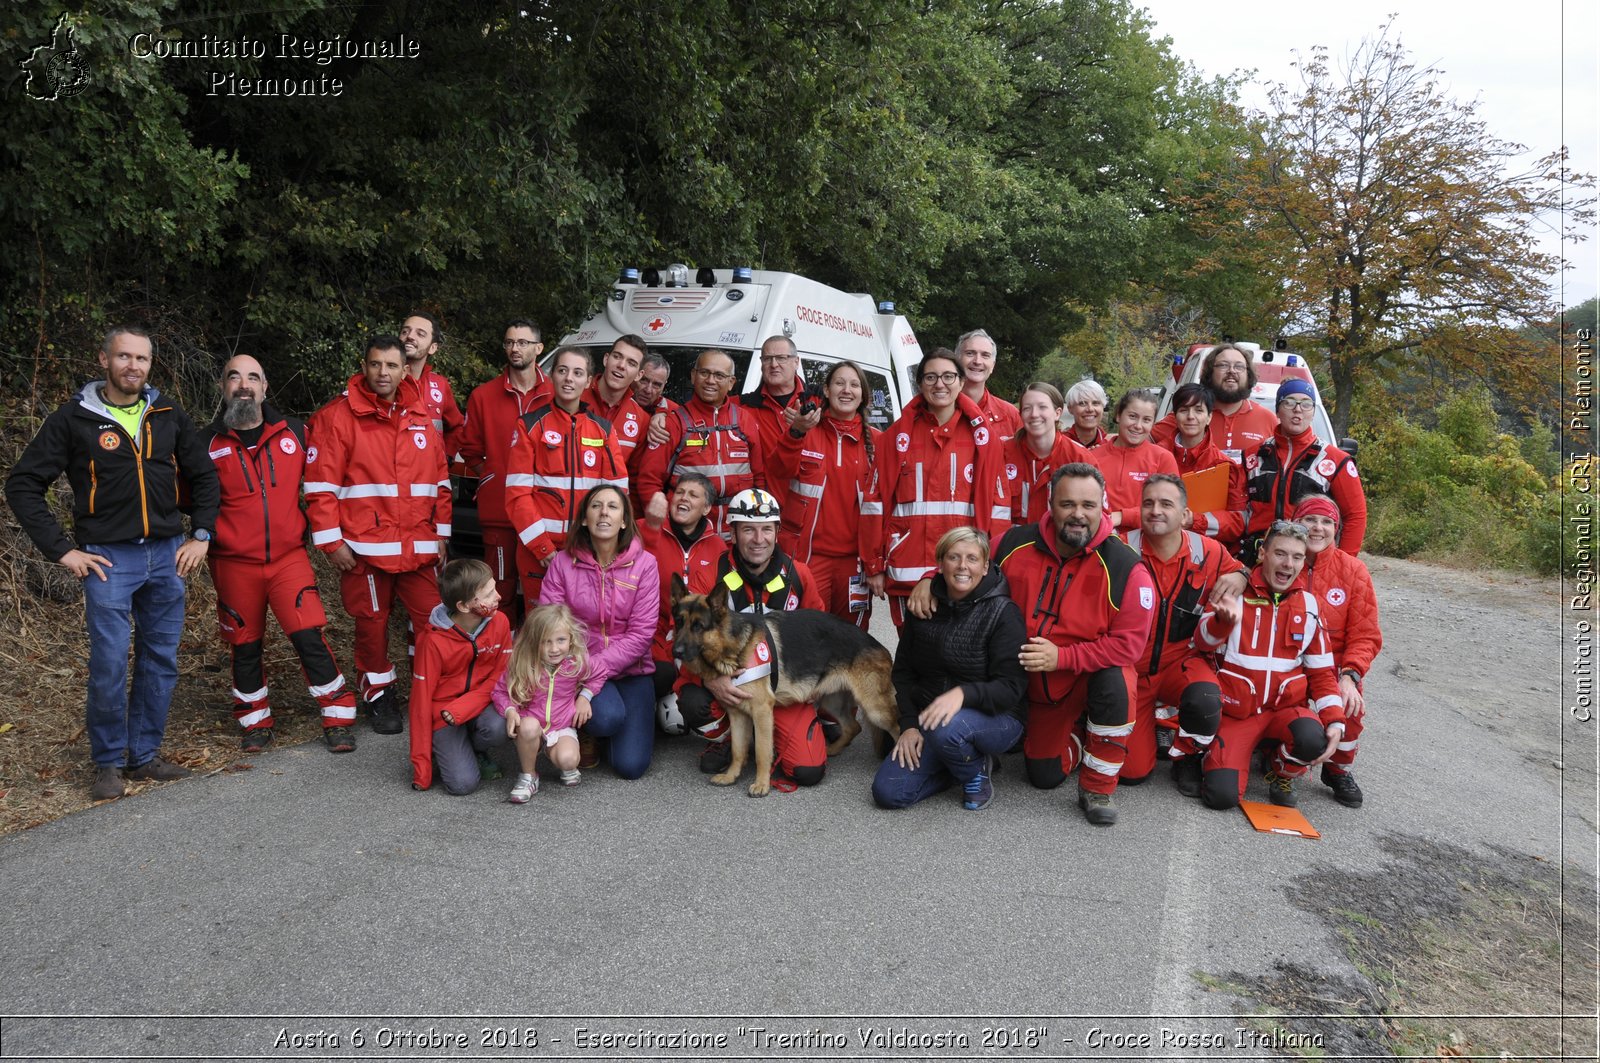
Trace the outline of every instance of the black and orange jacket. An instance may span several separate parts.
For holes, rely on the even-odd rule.
[[[180,501],[180,472],[188,484],[187,508],[193,529],[215,530],[219,503],[218,481],[199,431],[182,410],[150,387],[144,388],[145,410],[134,438],[105,407],[99,381],[85,385],[78,395],[52,412],[7,477],[6,497],[23,528],[48,560],[55,562],[76,546],[176,537],[184,532]],[[73,534],[70,539],[49,508],[45,493],[64,471],[73,492]]]

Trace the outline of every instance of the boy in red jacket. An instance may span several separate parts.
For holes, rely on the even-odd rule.
[[[485,713],[494,687],[509,660],[513,640],[508,619],[500,610],[493,571],[481,561],[461,558],[446,565],[438,583],[444,603],[435,608],[418,638],[410,697],[410,745],[414,789],[429,789],[436,771],[447,793],[458,796],[473,793],[481,782],[480,753],[505,740],[505,726],[499,714]]]

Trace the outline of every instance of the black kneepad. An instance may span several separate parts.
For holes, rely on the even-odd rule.
[[[1218,769],[1205,772],[1202,778],[1201,798],[1207,806],[1217,809],[1230,809],[1236,807],[1239,801],[1238,786],[1238,772],[1233,769]]]
[[[1201,734],[1214,734],[1220,721],[1221,711],[1220,689],[1216,684],[1208,683],[1193,683],[1185,687],[1180,697],[1178,706],[1180,724],[1192,733]]]
[[[1291,756],[1305,763],[1314,760],[1321,755],[1325,748],[1327,737],[1319,719],[1301,717],[1291,721],[1288,728],[1291,736]]]
[[[1059,757],[1049,758],[1025,758],[1025,770],[1030,783],[1037,788],[1053,789],[1061,785],[1068,778]]]
[[[702,685],[688,684],[678,692],[678,710],[688,730],[694,730],[710,722],[712,698]]]

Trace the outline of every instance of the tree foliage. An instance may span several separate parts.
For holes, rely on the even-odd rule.
[[[1560,224],[1571,239],[1593,215],[1585,195],[1593,181],[1566,172],[1564,153],[1551,153],[1526,169],[1517,163],[1525,148],[1492,136],[1475,107],[1444,96],[1438,68],[1418,65],[1387,25],[1337,67],[1321,47],[1299,64],[1299,85],[1275,87],[1270,94],[1272,111],[1259,125],[1255,148],[1224,173],[1200,175],[1191,202],[1204,207],[1200,223],[1218,238],[1243,233],[1247,246],[1228,241],[1265,275],[1282,278],[1275,313],[1301,347],[1325,349],[1334,394],[1333,421],[1341,436],[1348,430],[1358,381],[1392,374],[1431,349],[1471,364],[1487,375],[1526,372],[1528,352],[1506,325],[1551,314],[1547,278],[1558,264],[1534,242],[1541,224]]]

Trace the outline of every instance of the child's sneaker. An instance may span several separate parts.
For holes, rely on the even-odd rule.
[[[509,796],[509,802],[519,804],[526,803],[532,795],[538,792],[539,786],[539,776],[535,773],[519,773]]]
[[[564,786],[569,787],[577,786],[581,781],[581,772],[578,768],[563,770],[561,773],[561,781]]]

